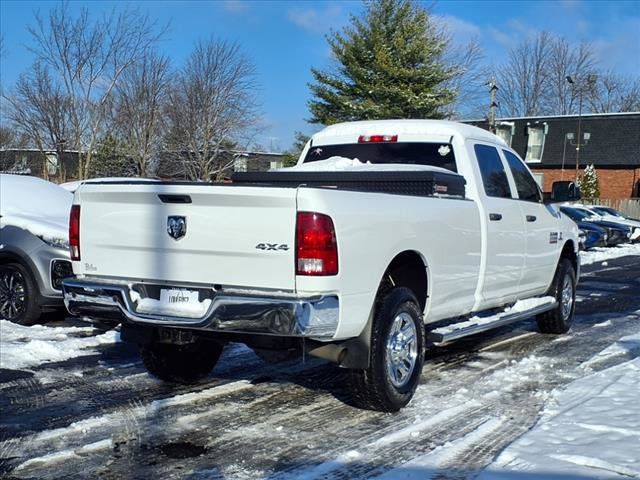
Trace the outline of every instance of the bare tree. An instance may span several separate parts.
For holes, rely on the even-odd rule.
[[[17,136],[15,131],[7,125],[0,125],[0,150],[4,150],[15,146]]]
[[[170,82],[168,58],[159,55],[151,51],[123,73],[120,83],[116,86],[114,102],[114,124],[116,133],[126,148],[129,155],[134,158],[139,176],[146,176],[151,174],[152,166],[150,162],[159,152],[163,138],[165,124],[162,110],[166,103]]]
[[[567,82],[567,76],[573,76],[577,78],[586,78],[597,69],[597,62],[591,44],[583,42],[577,45],[571,45],[565,38],[553,38],[550,49],[546,66],[548,84],[545,88],[544,113],[559,115],[565,115],[577,112],[577,103],[578,91]]]
[[[449,82],[450,88],[457,92],[457,97],[450,107],[452,117],[467,116],[480,116],[486,112],[486,90],[485,85],[490,76],[490,69],[483,63],[484,55],[478,39],[473,39],[466,44],[455,46],[451,40],[445,56],[446,62],[458,72]]]
[[[63,156],[66,140],[72,129],[72,121],[70,109],[71,100],[60,86],[55,85],[46,67],[36,62],[32,69],[31,74],[22,74],[19,78],[14,89],[4,96],[8,107],[6,113],[9,120],[16,130],[21,133],[42,152],[46,150],[55,150],[58,155],[59,180],[64,181],[66,174]]]
[[[509,51],[506,63],[498,67],[496,76],[499,88],[498,99],[502,112],[514,116],[533,116],[541,114],[544,108],[544,91],[549,75],[547,66],[552,45],[552,36],[547,32],[540,32],[534,37],[528,38]]]
[[[96,20],[91,19],[86,8],[82,9],[77,17],[71,16],[67,2],[50,10],[46,16],[36,15],[36,25],[28,29],[34,39],[31,49],[39,63],[48,67],[56,81],[70,101],[69,109],[72,125],[69,143],[79,150],[86,152],[79,160],[78,176],[86,179],[97,139],[103,134],[104,121],[112,94],[124,71],[143,55],[159,36],[156,25],[138,11],[127,8],[112,12]]]
[[[193,180],[200,179],[204,180],[219,179],[233,166],[233,158],[223,155],[231,146],[246,142],[258,125],[258,107],[255,95],[256,85],[255,70],[251,62],[242,52],[237,44],[210,39],[198,42],[172,87],[167,112],[169,123],[168,145],[180,155],[182,168],[186,177]]]
[[[636,111],[640,110],[640,78],[625,77],[610,70],[600,73],[594,86],[588,94],[587,100],[590,108],[594,113],[617,112]]]

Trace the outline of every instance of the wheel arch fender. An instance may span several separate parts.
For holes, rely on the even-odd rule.
[[[370,361],[371,335],[373,318],[379,305],[379,301],[389,288],[404,286],[413,292],[419,304],[420,310],[424,313],[429,296],[429,279],[428,264],[423,254],[414,249],[407,249],[398,253],[389,261],[379,281],[371,310],[365,326],[358,337],[352,338],[340,344],[346,349],[346,354],[341,357],[339,365],[343,367],[360,369],[368,368]]]

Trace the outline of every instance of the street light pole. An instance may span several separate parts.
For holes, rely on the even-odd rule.
[[[576,158],[576,180],[578,179],[579,173],[579,161],[581,141],[582,137],[581,136],[581,118],[582,110],[583,92],[583,88],[579,88],[579,111],[578,120],[577,135]]]
[[[578,87],[579,99],[579,105],[578,122],[576,144],[576,180],[578,180],[579,170],[580,148],[582,144],[581,121],[583,101],[583,96],[585,84],[585,80],[582,78],[579,79],[572,76],[567,76],[566,79],[569,84],[571,84],[574,89]],[[586,82],[591,86],[597,79],[597,75],[587,75]]]

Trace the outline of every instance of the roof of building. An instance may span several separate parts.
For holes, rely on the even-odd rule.
[[[578,119],[579,114],[568,114],[566,115],[551,115],[529,116],[504,117],[496,118],[496,122],[502,121],[525,120],[553,119],[572,118]],[[583,118],[600,117],[612,117],[640,115],[640,111],[635,112],[615,112],[593,113],[584,113],[580,116]],[[479,119],[472,119],[462,120],[462,122],[474,124],[487,121],[486,117]]]
[[[496,120],[498,126],[501,122],[512,124],[511,146],[522,158],[526,158],[530,127],[542,127],[545,131],[541,161],[527,161],[530,166],[551,168],[576,165],[576,147],[578,122],[580,122],[581,138],[585,133],[589,134],[589,139],[580,141],[579,165],[592,164],[597,167],[619,168],[640,167],[640,112],[628,112],[629,113],[575,115],[501,118]],[[479,121],[469,121],[469,123],[489,129],[487,119]],[[573,134],[574,139],[568,139],[566,134]]]

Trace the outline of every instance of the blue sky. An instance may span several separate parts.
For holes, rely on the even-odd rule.
[[[268,149],[284,149],[290,146],[295,129],[310,133],[321,127],[305,123],[309,94],[307,84],[311,79],[310,67],[327,67],[330,63],[329,50],[324,36],[332,30],[338,30],[347,23],[350,14],[358,15],[362,10],[362,3],[354,1],[198,1],[86,2],[70,2],[73,10],[87,5],[92,15],[127,5],[137,8],[171,27],[158,47],[169,56],[177,67],[181,64],[197,39],[211,36],[238,42],[253,61],[257,70],[264,121],[268,127],[257,141]],[[573,41],[590,40],[602,65],[628,75],[640,76],[640,1],[449,1],[423,3],[452,31],[455,41],[462,42],[475,37],[481,42],[488,63],[497,64],[503,60],[509,47],[524,37],[539,30],[546,30]],[[11,87],[19,74],[29,68],[33,58],[26,48],[30,40],[25,27],[33,22],[33,13],[38,10],[45,12],[56,2],[0,0],[0,23],[5,52],[0,63],[0,79],[4,88]]]

